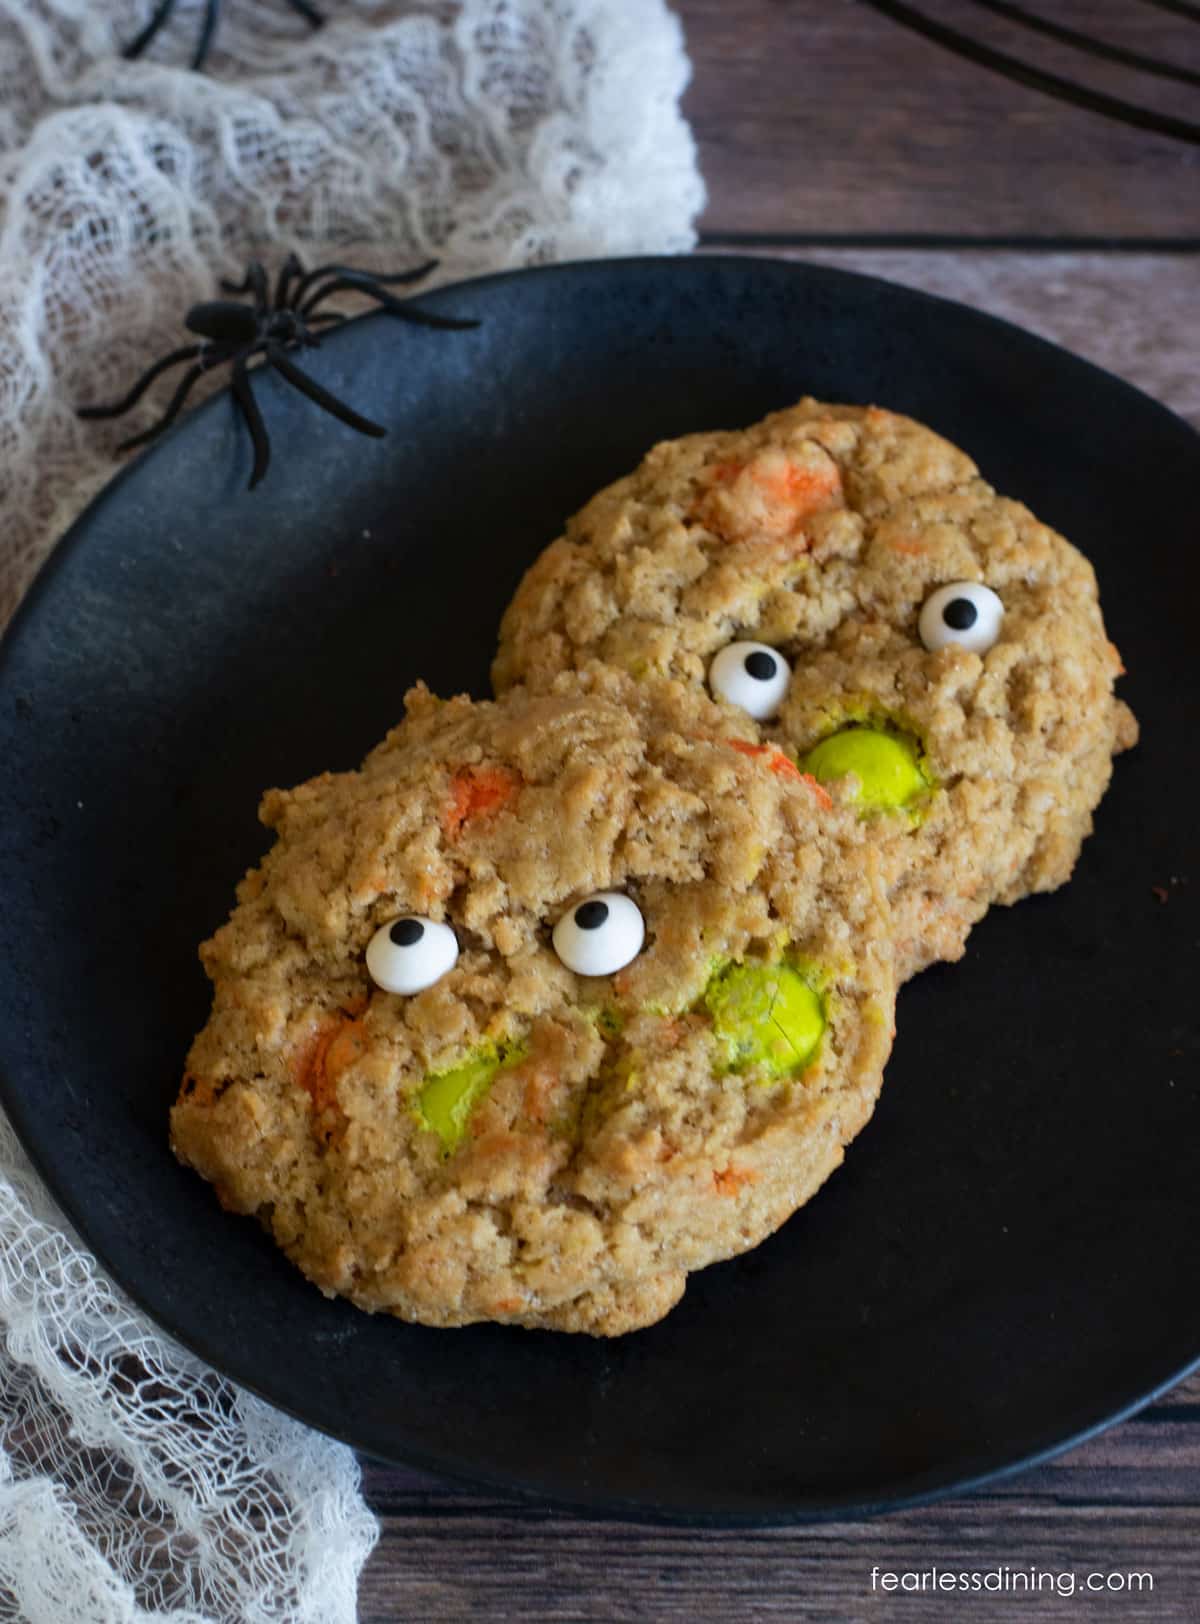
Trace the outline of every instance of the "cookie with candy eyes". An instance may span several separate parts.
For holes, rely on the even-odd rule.
[[[612,1335],[658,1319],[681,1295],[689,1271],[754,1246],[818,1189],[872,1111],[891,1039],[894,981],[887,888],[866,826],[761,736],[754,722],[684,683],[640,683],[603,669],[488,705],[412,692],[405,721],[353,772],[329,774],[262,802],[276,844],[240,885],[236,909],[201,952],[214,988],[212,1015],[193,1045],[170,1125],[175,1152],[214,1184],[225,1208],[259,1216],[288,1255],[326,1292],[435,1326],[483,1319]]]
[[[1020,504],[996,494],[964,452],[913,420],[886,411],[805,401],[744,431],[694,435],[655,447],[635,472],[594,497],[532,566],[505,614],[494,675],[498,691],[600,661],[638,677],[668,675],[706,686],[721,702],[748,712],[805,769],[871,822],[892,888],[901,975],[961,954],[969,928],[992,902],[1010,902],[1068,879],[1111,773],[1112,756],[1136,739],[1135,719],[1113,692],[1121,661],[1105,633],[1093,570],[1083,555]]]

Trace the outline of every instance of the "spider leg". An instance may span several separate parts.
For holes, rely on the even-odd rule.
[[[335,266],[327,268],[339,275],[368,275],[371,280],[385,286],[412,284],[424,278],[436,270],[441,261],[432,259],[411,270],[395,273],[365,273],[352,267]]]
[[[308,21],[313,30],[321,28],[325,22],[324,16],[307,0],[287,0],[292,8]]]
[[[206,0],[205,12],[200,35],[191,65],[194,72],[201,70],[209,52],[218,25],[221,0]]]
[[[268,345],[264,352],[268,363],[274,366],[287,381],[321,408],[359,432],[375,437],[384,437],[387,431],[382,425],[362,416],[331,394],[307,374],[293,364],[279,345]]]
[[[346,285],[344,279],[334,277],[323,286],[318,285],[314,291],[311,285],[312,277],[319,274],[323,275],[327,272],[314,273],[305,278],[305,285],[296,289],[295,306],[306,318],[323,299],[333,292]]]
[[[204,351],[206,345],[199,343],[182,347],[171,352],[152,365],[138,380],[124,397],[113,404],[86,406],[77,409],[77,416],[89,420],[107,419],[121,415],[135,405],[150,386],[162,373],[183,361],[196,358]]]
[[[387,312],[413,324],[444,331],[465,331],[480,327],[479,320],[471,318],[452,318],[434,314],[410,303],[389,299],[378,301]],[[379,299],[379,293],[371,292],[369,296]]]
[[[252,491],[266,474],[270,460],[270,444],[264,421],[253,392],[247,370],[245,357],[241,357],[234,362],[232,374],[232,391],[234,398],[242,413],[251,437],[254,453],[254,463],[248,487]]]
[[[202,363],[198,362],[190,368],[180,381],[162,417],[148,429],[121,442],[116,449],[120,452],[127,451],[156,438],[168,428],[178,415],[190,390],[203,374],[206,369]]]
[[[333,264],[315,268],[304,275],[301,285],[296,291],[296,299],[303,298],[315,282],[327,276],[345,277],[350,276],[366,277],[382,286],[390,286],[410,284],[420,281],[435,269],[440,261],[435,259],[424,263],[411,270],[398,273],[372,275],[348,266]]]
[[[344,312],[319,312],[308,315],[305,319],[307,325],[312,326],[317,324],[338,323],[343,322],[348,319]]]
[[[302,279],[304,275],[303,264],[295,253],[289,253],[282,266],[276,284],[273,303],[277,311],[289,307],[292,282],[298,277]]]
[[[147,24],[122,52],[123,57],[128,60],[137,59],[152,41],[168,19],[175,6],[176,0],[160,0]]]
[[[266,287],[266,275],[265,270],[260,261],[250,261],[240,284],[223,278],[219,285],[222,292],[234,295],[240,295],[253,291],[257,300],[261,294],[265,299]]]
[[[256,315],[262,317],[268,313],[270,306],[269,286],[266,271],[261,262],[255,260],[248,268],[248,277],[253,288]]]
[[[358,274],[346,274],[316,289],[300,307],[300,314],[310,319],[317,304],[336,293],[344,291],[354,291],[373,299],[388,312],[413,323],[443,330],[466,330],[480,325],[476,320],[445,317],[422,310],[411,302],[396,299],[372,278]]]

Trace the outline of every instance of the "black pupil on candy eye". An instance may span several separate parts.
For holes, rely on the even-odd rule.
[[[603,925],[609,917],[609,908],[607,904],[598,900],[590,900],[580,905],[575,911],[575,922],[582,930],[594,930]]]
[[[396,945],[402,947],[409,947],[420,941],[424,934],[424,925],[416,919],[407,918],[396,921],[390,928],[389,935],[392,942]]]
[[[766,681],[774,677],[776,673],[776,662],[774,656],[764,651],[755,651],[746,656],[744,663],[745,670],[754,679]]]
[[[943,610],[943,618],[946,625],[955,630],[966,630],[975,624],[978,617],[978,609],[972,601],[961,596],[950,601]]]

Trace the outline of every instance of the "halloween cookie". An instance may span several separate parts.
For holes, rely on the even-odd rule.
[[[687,1272],[755,1245],[816,1191],[871,1113],[891,1039],[894,985],[888,905],[875,849],[863,822],[758,735],[754,722],[684,683],[640,683],[603,670],[489,704],[410,693],[406,718],[357,770],[266,794],[261,816],[277,837],[264,862],[241,882],[235,912],[201,951],[215,990],[211,1018],[194,1043],[170,1126],[175,1153],[213,1183],[225,1208],[259,1216],[288,1255],[326,1292],[435,1326],[483,1319],[613,1335],[659,1319],[682,1294]]]
[[[1110,776],[1112,755],[1135,741],[1137,724],[1112,690],[1122,665],[1104,630],[1093,570],[1084,556],[1019,503],[996,494],[966,454],[913,420],[886,411],[805,401],[744,431],[700,434],[656,446],[635,472],[595,496],[530,568],[505,616],[494,674],[497,687],[551,681],[555,672],[603,661],[638,677],[663,673],[692,682],[759,720],[789,755],[871,823],[892,884],[900,973],[961,955],[968,930],[990,905],[1056,887],[1069,877]]]

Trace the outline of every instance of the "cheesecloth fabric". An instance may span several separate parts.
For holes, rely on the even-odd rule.
[[[679,25],[660,0],[322,0],[327,24],[316,32],[282,0],[229,0],[205,74],[187,69],[203,22],[204,0],[180,0],[143,61],[125,62],[120,51],[151,18],[156,0],[0,0],[0,626],[56,538],[115,469],[115,442],[152,422],[164,403],[157,390],[118,424],[81,424],[74,406],[119,397],[150,360],[183,342],[181,315],[256,256],[275,267],[293,250],[311,265],[337,259],[383,271],[438,257],[437,280],[554,259],[687,250],[703,196],[691,137],[677,106],[689,72]],[[0,1621],[340,1622],[355,1618],[357,1577],[377,1535],[352,1454],[240,1392],[162,1336],[122,1296],[66,1227],[3,1119],[0,1123]]]

